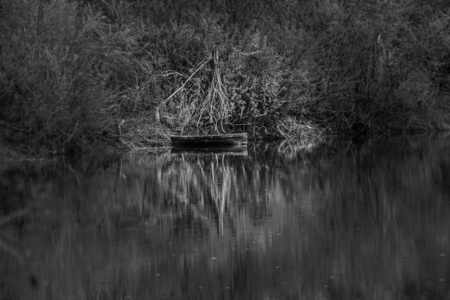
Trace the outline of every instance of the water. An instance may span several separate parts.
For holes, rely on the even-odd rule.
[[[247,152],[220,154],[200,153],[129,154],[119,159],[107,158],[73,163],[59,159],[51,162],[3,163],[0,179],[1,214],[0,223],[0,299],[388,299],[450,299],[450,137],[442,136],[431,137],[400,137],[359,145],[347,141],[311,149],[275,144],[250,145]],[[11,212],[25,215],[6,224],[1,224]]]

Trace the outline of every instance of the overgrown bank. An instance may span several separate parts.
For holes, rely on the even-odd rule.
[[[117,141],[131,147],[166,143],[168,134],[208,133],[245,131],[256,137],[277,137],[293,139],[305,139],[325,134],[351,134],[366,135],[397,131],[448,129],[450,122],[450,5],[446,0],[348,1],[326,0],[314,1],[234,0],[184,1],[102,0],[1,0],[0,7],[0,129],[6,142],[29,149],[44,149],[49,153],[87,150],[95,143],[116,145]]]

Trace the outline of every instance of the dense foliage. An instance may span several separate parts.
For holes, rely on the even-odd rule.
[[[370,134],[393,131],[445,129],[450,122],[450,2],[443,0],[372,0],[368,1],[308,0],[303,1],[199,0],[193,1],[169,0],[73,0],[1,0],[0,8],[0,130],[7,141],[53,151],[88,148],[93,142],[120,136],[122,141],[130,145],[139,145],[163,139],[170,133],[205,133],[246,131],[257,137],[304,138],[324,131],[334,134]]]

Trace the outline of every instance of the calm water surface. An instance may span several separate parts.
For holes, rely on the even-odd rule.
[[[60,159],[50,162],[0,163],[0,299],[387,299],[450,299],[450,136],[401,137],[357,145],[351,142],[341,142],[312,149],[283,144],[249,145],[247,152],[222,154],[200,153],[129,154],[119,159],[105,158],[74,163]],[[5,224],[6,216],[12,213],[26,214]]]

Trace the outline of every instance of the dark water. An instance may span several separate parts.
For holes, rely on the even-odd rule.
[[[388,299],[450,299],[450,136],[401,137],[359,145],[347,141],[311,149],[282,145],[250,145],[247,153],[209,154],[130,154],[118,160],[105,158],[75,163],[59,159],[51,162],[3,163],[0,175],[1,214],[0,221],[0,299]],[[2,224],[13,213],[25,215]]]

